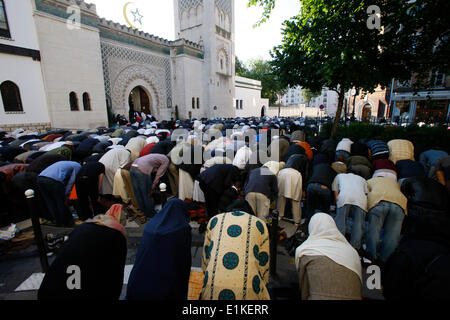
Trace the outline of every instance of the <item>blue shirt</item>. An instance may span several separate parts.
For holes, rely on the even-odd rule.
[[[75,162],[69,161],[59,161],[45,169],[39,176],[50,178],[60,182],[66,186],[65,192],[68,197],[70,193],[76,178],[77,174],[81,168],[81,165]]]
[[[386,142],[379,140],[369,140],[366,145],[370,148],[372,157],[375,156],[383,154],[389,154],[389,149],[386,143]]]
[[[447,152],[439,150],[429,150],[424,152],[420,155],[420,156],[419,160],[426,169],[430,167],[435,166],[438,161],[443,158],[445,158],[449,156]]]

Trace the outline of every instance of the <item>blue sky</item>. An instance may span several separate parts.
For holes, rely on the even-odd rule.
[[[260,27],[253,28],[253,25],[257,22],[261,15],[262,9],[258,7],[247,8],[247,0],[235,0],[236,55],[243,61],[260,57],[266,59],[270,59],[269,51],[275,46],[281,43],[282,38],[281,33],[282,22],[292,16],[298,13],[300,7],[299,0],[279,0],[270,20]],[[134,0],[128,7],[133,10],[137,7],[143,16],[141,30],[154,35],[171,40],[175,39],[173,0]],[[126,24],[123,14],[123,8],[126,3],[131,1],[125,0],[85,0],[86,2],[96,4],[97,8],[97,12],[99,16],[122,24]],[[131,15],[129,19],[134,19]]]

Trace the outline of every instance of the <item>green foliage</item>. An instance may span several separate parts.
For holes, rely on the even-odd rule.
[[[278,96],[283,95],[286,91],[286,87],[282,83],[274,72],[274,68],[270,62],[262,59],[249,60],[247,68],[240,69],[246,71],[241,76],[261,81],[262,89],[262,97],[269,99],[271,105],[278,101]]]
[[[393,78],[400,80],[410,80],[412,72],[417,72],[425,78],[434,70],[449,73],[450,39],[450,18],[446,12],[450,12],[450,0],[417,0],[413,1],[397,0],[299,0],[302,5],[299,14],[284,23],[282,44],[273,49],[272,55],[275,72],[285,86],[300,86],[313,90],[320,90],[324,86],[339,93],[339,101],[333,133],[335,133],[342,111],[344,93],[352,88],[360,89],[371,94],[378,86],[387,87]],[[260,6],[264,8],[263,16],[258,24],[268,20],[277,0],[249,0],[248,6]],[[375,28],[368,28],[369,15],[367,10],[372,4],[380,7],[382,32]]]
[[[253,26],[260,26],[260,25],[268,20],[272,11],[275,7],[275,0],[249,0],[247,7],[256,6],[264,7],[263,8],[264,10],[262,16],[258,22]]]
[[[244,63],[237,58],[239,57],[236,57],[235,68],[235,72],[237,76],[240,76],[245,77],[248,72],[248,70]]]
[[[411,141],[415,147],[415,151],[417,155],[424,151],[434,148],[442,149],[450,153],[450,130],[447,130],[447,127],[420,127],[415,124],[412,124],[406,127],[396,126],[384,126],[355,122],[348,126],[343,125],[338,127],[338,130],[333,138],[335,141],[339,141],[343,138],[349,138],[355,141],[362,139],[379,139],[387,142],[396,139],[405,139]],[[332,123],[326,123],[322,129],[321,136],[327,138],[331,137]]]
[[[390,14],[384,16],[382,21],[386,31],[384,37],[384,55],[391,58],[394,62],[401,63],[406,67],[410,74],[415,73],[415,82],[413,84],[416,91],[425,88],[432,88],[434,85],[434,78],[430,76],[430,72],[434,72],[438,71],[449,74],[450,70],[450,17],[448,13],[450,10],[450,1],[446,0],[419,0],[411,1],[391,0],[386,3],[386,9]]]
[[[309,107],[309,104],[312,99],[313,98],[319,96],[321,94],[321,90],[315,91],[313,91],[309,89],[302,89],[301,92],[303,99],[307,101]]]

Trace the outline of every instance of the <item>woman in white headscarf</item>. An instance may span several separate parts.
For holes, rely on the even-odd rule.
[[[101,194],[113,194],[114,179],[117,169],[121,168],[127,164],[131,161],[131,152],[125,149],[119,148],[117,149],[112,149],[107,152],[99,161],[105,165],[105,177],[104,177],[101,189]]]
[[[357,252],[348,242],[343,235],[339,232],[333,219],[330,215],[323,213],[316,213],[311,219],[309,225],[309,237],[303,244],[296,249],[295,261],[297,270],[299,274],[299,282],[301,290],[302,300],[361,300],[362,292],[362,275],[360,258]]]

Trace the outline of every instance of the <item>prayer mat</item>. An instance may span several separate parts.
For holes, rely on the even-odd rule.
[[[204,275],[201,269],[202,268],[198,268],[192,267],[189,282],[188,296],[188,300],[199,300],[204,280]]]

